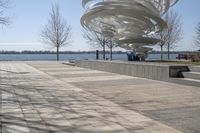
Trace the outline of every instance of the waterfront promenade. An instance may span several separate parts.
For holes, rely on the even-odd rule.
[[[65,65],[60,62],[0,62],[0,67],[1,113],[0,121],[2,133],[200,133],[200,87],[187,86],[170,83],[139,78],[88,69]]]

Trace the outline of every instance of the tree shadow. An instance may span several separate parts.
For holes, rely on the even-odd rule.
[[[5,133],[9,133],[9,131],[12,131],[20,133],[31,132],[37,132],[54,133],[63,131],[67,132],[70,132],[74,130],[78,131],[78,128],[74,126],[62,126],[58,124],[53,124],[46,122],[45,122],[41,120],[33,120],[35,121],[27,120],[22,118],[9,115],[4,115],[2,114],[0,115],[1,119],[1,126],[3,125],[4,127],[2,129],[2,133],[7,132]],[[52,129],[49,128],[51,127]]]
[[[36,133],[40,132],[49,133],[62,133],[69,132],[94,133],[107,132],[93,129],[90,129],[92,122],[96,116],[89,115],[87,112],[87,109],[81,109],[76,110],[72,109],[66,106],[74,106],[74,103],[78,102],[82,105],[87,107],[88,105],[80,102],[83,102],[77,97],[81,96],[76,94],[72,94],[68,97],[73,98],[68,101],[62,101],[62,98],[57,99],[52,95],[51,99],[43,96],[48,93],[52,93],[57,88],[52,87],[53,89],[48,88],[48,86],[33,83],[29,84],[23,84],[31,79],[21,79],[16,82],[16,76],[10,77],[1,77],[1,80],[7,82],[1,82],[0,84],[1,100],[0,105],[1,109],[0,120],[0,132],[11,133],[22,133],[31,132]],[[46,102],[40,101],[36,95],[34,95],[34,91],[39,94],[42,94],[44,100],[48,101]],[[12,111],[12,105],[19,105],[21,110],[16,111],[13,109]],[[45,117],[50,110],[55,110],[55,112],[49,113],[50,117]],[[109,130],[109,132],[119,132],[117,128],[112,130]],[[55,116],[60,113],[63,117],[61,118],[56,118]],[[40,82],[40,77],[36,78],[33,82]],[[31,107],[33,110],[23,111],[27,109],[26,107]],[[57,91],[59,95],[63,93],[63,90]],[[2,93],[6,95],[2,100]],[[7,111],[2,112],[2,107]],[[33,111],[36,111],[37,117],[35,115]],[[2,103],[7,106],[7,107],[2,106],[2,105]],[[111,120],[107,123],[113,123]],[[15,81],[13,85],[12,80]],[[47,79],[41,79],[44,80],[49,80]],[[111,112],[109,115],[112,116]],[[102,119],[101,117],[97,119]],[[13,74],[12,72],[9,74]]]
[[[95,129],[90,129],[91,124],[90,119],[91,119],[95,116],[88,115],[86,111],[84,114],[84,110],[85,109],[81,110],[81,114],[77,116],[76,114],[80,113],[72,109],[63,108],[63,107],[59,105],[62,104],[58,102],[54,103],[54,101],[50,102],[47,104],[41,102],[33,103],[29,103],[35,99],[31,97],[33,96],[27,95],[23,95],[19,93],[16,92],[19,91],[23,91],[24,89],[25,88],[33,90],[37,90],[38,89],[32,86],[20,85],[13,85],[1,83],[0,86],[4,86],[5,88],[0,88],[0,92],[15,95],[19,98],[26,100],[24,101],[20,101],[16,99],[12,99],[6,98],[8,99],[3,99],[5,103],[4,104],[10,103],[15,104],[20,104],[21,108],[22,111],[16,112],[14,110],[8,111],[5,113],[2,112],[0,115],[2,132],[10,133],[11,132],[22,133],[29,132],[27,131],[33,132],[58,133],[72,132],[90,133],[101,132],[99,131],[95,131]],[[23,112],[23,106],[25,107],[26,105],[31,106],[39,106],[37,110],[47,109],[47,112],[37,112],[38,115],[44,115],[48,112],[48,108],[49,110],[53,109],[57,110],[57,113],[60,114],[64,113],[69,115],[69,118],[50,118],[52,117],[46,118],[47,119],[41,117],[41,119],[39,120],[35,119],[33,114],[30,112],[27,114],[25,113],[27,112]],[[15,93],[12,92],[12,89],[5,89],[7,88],[5,86],[10,87],[15,89]],[[62,120],[66,120],[70,123],[75,123],[69,125],[68,123],[64,124]],[[17,117],[17,115],[22,113],[25,116]],[[31,115],[32,115],[32,117],[26,118],[26,115]],[[71,101],[73,106],[73,102],[77,102],[77,100],[73,100],[75,101]],[[118,131],[113,129],[113,133]],[[53,116],[57,114],[55,113],[55,114],[49,114]],[[43,86],[37,86],[38,88]],[[53,123],[52,122],[52,121],[57,121]]]
[[[27,74],[31,72],[17,72],[11,71],[0,69],[0,71],[9,73],[16,74]]]

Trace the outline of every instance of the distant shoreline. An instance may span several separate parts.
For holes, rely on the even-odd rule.
[[[56,54],[56,52],[54,51],[0,51],[0,54]],[[95,51],[60,51],[60,54],[94,54],[97,52]],[[178,54],[183,53],[181,54],[186,53],[193,53],[200,52],[200,51],[173,51],[169,53],[172,54]],[[125,54],[128,52],[120,51],[113,51],[113,54]],[[152,51],[150,52],[148,53],[150,54],[160,54],[160,51]],[[106,50],[106,54],[108,54],[111,52],[107,51]],[[167,54],[167,51],[164,51],[164,54]],[[100,51],[100,54],[102,54],[102,51]]]
[[[54,51],[20,51],[22,52],[16,51],[0,51],[0,54],[56,54],[56,52]],[[94,54],[97,52],[95,51],[77,51],[79,52],[75,51],[61,51],[58,53],[63,54]],[[124,54],[127,52],[117,51],[113,51],[113,54]],[[106,51],[106,55],[107,54],[110,52]],[[99,51],[101,55],[101,53],[103,52]]]

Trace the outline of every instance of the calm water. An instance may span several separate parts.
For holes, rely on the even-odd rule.
[[[52,60],[56,60],[56,54],[0,54],[0,61],[37,61]],[[96,55],[94,54],[60,54],[60,60],[65,61],[75,59],[75,60],[84,59],[95,59]],[[125,54],[113,54],[113,59],[116,60],[127,60],[127,55]],[[159,60],[160,58],[160,54],[150,54],[147,59],[150,60]],[[175,58],[179,55],[175,54],[171,54],[171,59],[177,59]],[[167,59],[167,55],[164,55],[164,59]],[[105,56],[107,57],[105,58],[109,58],[109,54]],[[102,55],[99,56],[102,57]]]

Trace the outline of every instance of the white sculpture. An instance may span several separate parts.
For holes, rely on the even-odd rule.
[[[161,16],[166,13],[171,6],[175,4],[179,0],[82,0],[82,4],[85,10],[85,14],[81,17],[81,23],[83,27],[98,33],[102,34],[106,37],[111,38],[121,47],[129,50],[133,50],[137,53],[141,55],[145,55],[148,51],[153,49],[144,46],[154,45],[160,41],[160,40],[154,37],[154,34],[161,31],[168,26]]]

